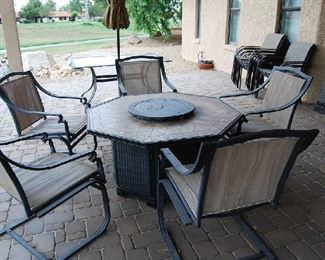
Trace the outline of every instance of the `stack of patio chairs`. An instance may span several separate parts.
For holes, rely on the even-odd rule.
[[[314,54],[316,47],[314,44],[302,42],[292,42],[280,66],[286,66],[295,68],[304,72],[310,66],[311,62],[312,55]],[[264,82],[264,78],[270,76],[273,66],[277,65],[278,61],[282,59],[282,57],[261,55],[260,56],[257,61],[254,72],[252,72],[252,78],[249,83],[252,84],[247,88],[252,90],[257,88]],[[269,68],[264,68],[266,67],[262,65],[267,63]]]
[[[258,206],[270,204],[272,208],[277,208],[282,192],[291,169],[298,155],[308,147],[318,134],[319,130],[303,130],[299,131],[289,130],[271,130],[239,136],[219,141],[202,143],[195,164],[184,166],[167,147],[161,150],[160,170],[158,188],[158,214],[160,229],[165,242],[171,253],[174,260],[180,260],[183,252],[178,250],[170,235],[175,232],[169,232],[165,222],[164,209],[164,203],[169,197],[184,225],[194,224],[200,228],[202,218],[225,216],[232,216],[243,229],[243,233],[257,252],[253,256],[249,256],[244,259],[277,259],[272,251],[245,220],[242,213]],[[171,164],[171,168],[166,168],[167,162]]]
[[[239,134],[264,130],[280,128],[281,129],[290,129],[293,118],[296,108],[302,97],[306,92],[310,86],[312,79],[313,78],[294,68],[288,67],[274,67],[270,76],[261,86],[254,90],[243,93],[228,95],[224,95],[220,97],[226,102],[235,107],[244,113],[244,118],[241,120],[236,128],[231,131],[231,134]],[[235,100],[242,97],[248,97],[265,88],[266,88],[266,93],[263,100],[262,106],[251,111],[247,111],[247,108],[243,108],[241,104],[246,104],[242,100],[240,104]]]
[[[27,134],[32,135],[37,133],[46,132],[51,139],[59,139],[65,143],[71,155],[73,148],[86,136],[86,117],[84,112],[78,115],[71,115],[63,116],[62,114],[45,112],[39,91],[43,94],[56,99],[76,101],[81,103],[80,108],[82,112],[87,104],[87,99],[84,97],[80,97],[62,96],[54,94],[43,88],[36,80],[31,72],[27,71],[28,72],[13,72],[0,79],[0,96],[7,105],[9,109],[15,124],[18,136],[23,136]]]
[[[243,46],[238,48],[235,53],[234,58],[232,71],[231,76],[232,82],[238,87],[236,88],[241,88],[242,69],[247,70],[247,74],[245,84],[249,86],[256,63],[259,56],[262,55],[269,57],[275,56],[279,58],[276,62],[276,65],[280,65],[282,62],[290,44],[290,43],[286,35],[282,34],[272,33],[267,35],[264,41],[262,46]],[[264,68],[272,68],[266,62],[264,65],[261,61],[260,66]]]

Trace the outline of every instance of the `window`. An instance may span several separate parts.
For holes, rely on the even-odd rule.
[[[240,8],[241,0],[231,0],[230,8],[229,21],[229,29],[228,42],[231,43],[236,43],[238,42],[239,22],[240,12]]]
[[[286,34],[291,42],[297,40],[299,35],[300,22],[300,18],[301,10],[302,0],[282,0],[281,18],[280,25],[280,33],[282,33]]]
[[[201,34],[202,20],[201,22],[202,18],[202,0],[197,0],[196,3],[197,4],[196,9],[196,31],[195,36],[196,38],[200,38]]]

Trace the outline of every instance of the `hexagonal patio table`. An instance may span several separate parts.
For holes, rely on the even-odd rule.
[[[89,133],[101,137],[113,140],[113,147],[115,174],[119,194],[135,194],[145,198],[154,205],[156,200],[157,168],[159,149],[165,147],[175,147],[178,151],[183,148],[180,154],[185,154],[189,152],[188,147],[197,147],[200,142],[211,140],[216,140],[224,136],[225,133],[235,125],[242,116],[241,113],[223,102],[219,98],[177,93],[160,93],[142,95],[121,97],[105,102],[87,110],[88,122],[87,129]],[[158,99],[158,98],[183,100],[192,103],[195,107],[195,111],[191,116],[165,121],[150,121],[137,118],[129,113],[129,106],[142,100],[153,99]]]

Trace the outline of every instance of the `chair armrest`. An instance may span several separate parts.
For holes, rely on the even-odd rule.
[[[20,137],[7,141],[0,141],[0,146],[5,145],[7,145],[22,141],[35,139],[35,137],[43,137],[41,138],[45,143],[48,139],[48,134],[44,132],[43,133],[39,133],[31,135],[27,135],[22,137]]]
[[[87,107],[92,100],[96,93],[97,89],[97,81],[95,72],[93,67],[90,68],[92,75],[92,81],[91,85],[86,91],[82,93],[81,97],[84,98],[85,94],[89,92],[91,89],[92,91],[92,92],[90,96],[86,101],[88,104],[85,103],[85,104]]]
[[[49,91],[44,88],[37,82],[35,82],[36,85],[38,89],[42,91],[44,93],[50,96],[55,98],[66,99],[78,100],[81,102],[79,103],[85,104],[87,103],[87,99],[85,97],[81,96],[82,97],[70,96],[63,96],[55,94]]]
[[[180,174],[185,176],[196,172],[196,168],[195,166],[190,169],[186,168],[178,159],[172,152],[169,148],[163,148],[162,150],[161,148],[161,153],[162,157],[169,161],[173,168]]]
[[[163,78],[166,84],[173,92],[177,92],[177,90],[173,85],[168,79],[166,75],[163,74]]]
[[[14,165],[19,168],[28,170],[37,171],[47,170],[59,167],[70,162],[75,161],[79,159],[84,157],[89,156],[89,159],[93,161],[97,159],[97,157],[96,152],[92,151],[90,152],[86,152],[75,154],[71,156],[67,159],[56,162],[52,164],[42,165],[44,166],[39,166],[27,165],[19,163],[11,159],[0,152],[0,157],[1,157],[13,165]]]
[[[57,117],[59,118],[58,122],[60,123],[63,122],[63,115],[61,114],[54,113],[50,113],[38,111],[27,110],[22,108],[18,107],[9,101],[5,103],[11,108],[22,113],[34,115],[41,115],[45,117],[46,116],[50,116]]]
[[[282,67],[286,66],[297,67],[303,67],[308,66],[309,63],[304,61],[286,61],[282,63],[281,66]]]

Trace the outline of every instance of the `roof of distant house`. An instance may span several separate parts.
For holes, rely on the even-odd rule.
[[[71,13],[67,11],[53,11],[55,12],[51,12],[49,15],[49,17],[59,17],[57,18],[62,17],[70,17],[71,15]]]

